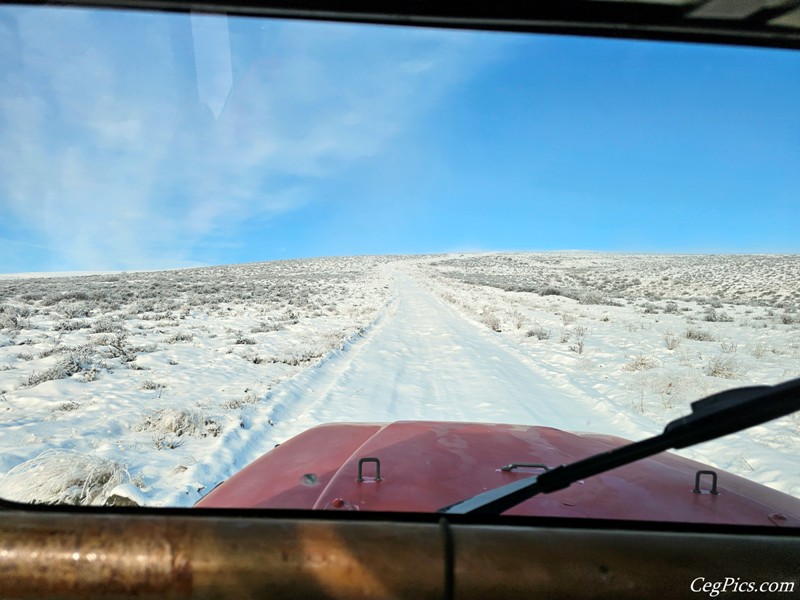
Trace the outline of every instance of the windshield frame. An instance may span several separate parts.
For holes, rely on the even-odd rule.
[[[633,23],[620,19],[613,22],[604,14],[594,22],[589,19],[595,7],[569,21],[564,14],[554,11],[531,14],[537,9],[529,8],[517,14],[501,3],[487,13],[473,14],[467,13],[446,15],[436,7],[398,16],[392,11],[372,12],[369,2],[331,3],[330,10],[309,9],[304,2],[293,0],[287,3],[258,2],[245,4],[226,1],[194,3],[195,2],[134,0],[66,1],[58,5],[93,8],[151,10],[186,13],[197,12],[233,15],[316,20],[342,22],[424,26],[443,28],[505,31],[696,42],[782,48],[800,50],[800,34],[788,29],[774,29],[765,22],[746,25],[752,29],[739,29],[729,22],[702,22],[698,25],[677,26],[673,21],[674,15],[664,18],[659,26],[643,21],[643,16],[632,16]],[[447,516],[461,523],[591,527],[678,531],[777,533],[783,529],[755,526],[635,521],[596,519],[581,519],[578,525],[571,519],[547,517],[482,517],[474,515]],[[73,512],[156,515],[198,514],[189,508],[121,507],[97,507],[57,505],[29,505],[0,499],[0,509],[69,513]],[[289,518],[331,518],[332,514],[278,509],[212,509],[203,511],[203,515]],[[371,512],[339,514],[332,518],[432,522],[442,517],[436,514]],[[657,23],[660,12],[656,11],[650,15]],[[46,2],[23,2],[29,4],[49,6]]]

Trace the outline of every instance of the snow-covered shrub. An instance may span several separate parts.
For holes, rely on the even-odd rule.
[[[170,449],[175,449],[182,446],[185,442],[186,438],[170,434],[154,432],[152,436],[154,446],[157,450]]]
[[[209,435],[213,437],[219,434],[219,426],[215,421],[206,418],[204,414],[200,409],[188,408],[179,409],[171,408],[163,408],[147,412],[135,429],[139,431],[149,431],[166,435],[205,437]]]
[[[509,315],[516,329],[522,329],[528,319],[518,310],[513,310]]]
[[[91,326],[87,322],[82,320],[65,319],[58,322],[51,328],[55,331],[64,332],[75,331],[88,328]]]
[[[151,343],[149,344],[145,344],[141,346],[134,346],[132,345],[127,348],[128,352],[133,353],[150,353],[158,351],[158,345]]]
[[[712,356],[708,361],[703,372],[710,377],[722,377],[726,379],[736,379],[739,375],[739,363],[731,356]]]
[[[706,331],[695,328],[688,328],[685,333],[685,337],[688,339],[698,341],[714,341],[714,336],[710,333]]]
[[[254,404],[258,402],[259,398],[255,392],[251,391],[247,391],[243,397],[229,398],[221,403],[221,407],[225,409],[238,409],[250,404]]]
[[[33,503],[84,505],[101,505],[114,488],[131,479],[124,466],[110,460],[69,450],[49,449],[38,456],[12,468],[0,482],[0,496],[21,502]]]
[[[193,340],[193,335],[187,332],[180,331],[169,337],[166,341],[171,344],[178,342],[187,342]]]
[[[234,337],[234,344],[239,345],[255,345],[256,343],[255,339],[246,336],[240,331],[236,331]]]
[[[733,318],[723,311],[717,312],[714,307],[709,307],[705,312],[704,320],[708,322],[732,322]]]
[[[251,333],[265,333],[277,331],[281,331],[285,329],[285,324],[277,322],[270,323],[266,322],[262,322],[257,325],[251,329]]]
[[[17,305],[13,307],[13,308],[19,318],[27,318],[32,316],[37,312],[32,307],[25,305]]]
[[[582,354],[584,349],[585,337],[587,331],[586,327],[582,326],[575,326],[573,329],[574,339],[574,343],[569,345],[569,350],[570,350],[579,354]]]
[[[645,315],[646,314],[657,314],[658,312],[659,307],[655,304],[651,302],[646,302],[643,306]]]
[[[800,323],[800,315],[788,313],[784,313],[780,316],[780,320],[782,324],[788,325],[796,323]]]
[[[23,322],[18,310],[15,306],[8,304],[0,305],[0,330],[8,330],[13,331],[23,329]]]
[[[269,361],[258,354],[247,354],[242,356],[245,360],[254,364],[259,365]]]
[[[123,325],[120,321],[107,317],[103,317],[94,322],[92,329],[92,333],[113,333],[121,331],[123,329]]]
[[[86,352],[76,351],[72,351],[65,357],[59,360],[57,364],[49,368],[42,371],[35,371],[29,374],[27,378],[22,384],[23,387],[34,387],[44,382],[66,378],[82,371],[88,371],[94,369],[91,361]]]
[[[550,339],[551,335],[551,330],[545,329],[542,325],[537,324],[532,328],[527,330],[525,335],[528,337],[536,337],[539,341]]]
[[[656,367],[656,363],[654,359],[643,355],[639,355],[634,357],[627,363],[622,368],[628,371],[639,371],[652,369]]]
[[[81,374],[82,381],[86,382],[90,382],[95,381],[98,379],[100,371],[99,369],[93,367],[83,371]]]
[[[76,410],[80,408],[80,404],[74,401],[70,401],[60,404],[55,410],[66,412]]]
[[[312,351],[304,351],[298,354],[286,355],[281,357],[275,356],[269,358],[264,362],[277,363],[282,363],[291,366],[299,366],[316,361],[322,357],[321,353],[316,351]]]
[[[767,345],[763,342],[754,342],[750,347],[750,352],[755,358],[760,359],[764,357],[767,351]]]
[[[667,301],[666,304],[664,311],[667,314],[677,314],[679,313],[679,309],[677,303],[673,301]]]
[[[453,304],[457,304],[458,302],[458,298],[452,293],[448,291],[445,291],[441,293],[441,297],[447,302]]]
[[[666,332],[664,335],[664,339],[665,345],[668,350],[673,350],[677,349],[680,344],[680,338],[672,332]]]
[[[61,297],[59,294],[49,294],[41,299],[40,304],[45,307],[55,306],[60,301]]]
[[[551,295],[559,296],[563,295],[562,290],[556,287],[549,286],[542,289],[539,293],[542,296],[553,296]]]
[[[491,310],[486,308],[481,316],[481,322],[485,325],[491,329],[496,332],[501,332],[501,323],[499,318],[496,313]]]
[[[577,294],[577,299],[580,304],[585,305],[599,305],[620,306],[619,302],[611,299],[598,290],[589,290]]]
[[[74,303],[66,304],[59,304],[59,309],[67,319],[83,318],[88,317],[91,311],[90,306],[83,303]]]

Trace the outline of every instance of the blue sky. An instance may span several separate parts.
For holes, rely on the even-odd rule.
[[[208,17],[0,6],[0,272],[157,268],[333,255],[495,250],[592,250],[662,252],[799,252],[800,243],[800,52],[579,38]]]

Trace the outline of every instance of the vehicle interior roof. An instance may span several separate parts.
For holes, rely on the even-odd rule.
[[[561,0],[526,2],[507,0],[479,3],[463,3],[452,0],[411,1],[407,0],[327,0],[323,2],[312,0],[59,0],[58,5],[88,6],[177,11],[220,12],[229,14],[429,26],[535,32],[627,38],[667,40],[789,48],[800,49],[800,0]],[[21,0],[25,4],[41,4],[35,0]]]

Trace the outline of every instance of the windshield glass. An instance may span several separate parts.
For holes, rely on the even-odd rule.
[[[181,14],[3,6],[0,17],[0,498],[24,502],[188,507],[231,488],[225,506],[432,510],[517,478],[659,433],[703,396],[742,385],[772,385],[800,375],[800,259],[798,253],[800,170],[800,53],[781,50]],[[684,472],[689,504],[696,470],[713,469],[722,489],[762,501],[800,526],[800,414],[676,453],[698,463],[661,463],[596,484],[656,495],[667,470]],[[604,507],[595,493],[542,509],[542,514],[637,517],[636,510]],[[254,477],[276,483],[252,496],[240,491],[246,465],[273,456]],[[447,484],[434,464],[491,478]],[[373,498],[395,480],[415,497]],[[673,518],[700,522],[717,516],[680,513]],[[356,425],[413,421],[394,428]],[[306,432],[329,422],[349,426]],[[736,523],[735,509],[717,518]]]

